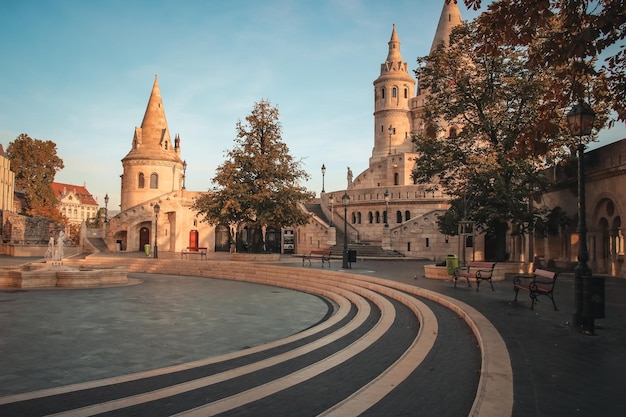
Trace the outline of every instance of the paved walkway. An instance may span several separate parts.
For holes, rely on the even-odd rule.
[[[318,297],[290,290],[253,284],[188,277],[139,274],[131,274],[132,278],[141,285],[102,289],[17,291],[13,289],[0,289],[0,397],[42,389],[195,361],[286,337],[326,320],[334,307]],[[554,312],[548,300],[541,302],[531,312],[529,300],[521,296],[517,304],[511,302],[513,295],[512,284],[506,281],[494,283],[495,292],[484,286],[479,293],[462,285],[455,289],[451,282],[423,279],[423,261],[370,260],[357,262],[350,272],[382,278],[421,287],[456,298],[479,310],[494,324],[502,336],[510,353],[514,378],[514,416],[621,416],[626,408],[626,399],[622,393],[626,371],[626,279],[608,279],[606,285],[606,319],[597,320],[596,336],[586,336],[569,324],[573,315],[573,276],[565,274],[558,280],[556,298],[560,311]],[[476,353],[463,335],[453,314],[437,311],[443,343],[434,350],[440,358],[422,367],[442,374],[458,372],[458,386],[432,386],[435,399],[424,415],[455,415],[451,403],[463,401],[463,386],[469,384],[476,365]],[[295,415],[291,410],[266,406],[267,414],[250,411],[254,415]],[[405,385],[404,391],[396,389],[394,404],[413,394]],[[315,388],[315,403],[322,389],[336,383],[336,377]],[[382,403],[367,414],[389,416]],[[0,265],[30,260],[0,256]],[[280,265],[299,266],[298,259],[284,258]],[[292,393],[282,403],[291,403],[304,395]],[[135,415],[157,415],[156,409],[137,411]],[[394,343],[383,342],[383,346],[371,351],[379,354]],[[365,369],[369,366],[353,364],[351,369]],[[400,334],[388,333],[399,343]],[[352,371],[348,380],[358,377]],[[398,324],[408,329],[412,324]],[[365,363],[374,363],[370,357]]]

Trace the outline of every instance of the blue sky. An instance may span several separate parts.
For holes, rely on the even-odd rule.
[[[325,191],[345,189],[347,165],[356,174],[366,169],[373,145],[373,84],[387,55],[392,25],[396,22],[403,58],[413,70],[417,57],[428,53],[444,0],[397,0],[385,3],[379,0],[183,0],[179,1],[145,0],[96,1],[76,0],[1,0],[0,7],[0,142],[5,147],[22,132],[38,139],[54,141],[66,167],[56,175],[56,181],[86,186],[101,203],[106,192],[110,197],[109,210],[119,207],[121,159],[129,152],[135,126],[141,125],[155,73],[158,77],[171,136],[181,134],[182,158],[188,162],[186,188],[201,191],[209,189],[217,166],[224,160],[225,150],[232,149],[236,122],[245,118],[259,100],[266,99],[279,108],[284,141],[295,158],[300,159],[312,178],[302,185],[319,194],[322,184],[321,165],[326,164]],[[626,129],[622,125],[601,135],[603,145],[626,137]],[[477,13],[460,6],[464,19],[472,19]]]

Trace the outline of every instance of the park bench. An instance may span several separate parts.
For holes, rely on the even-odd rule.
[[[559,273],[542,269],[536,269],[532,275],[521,275],[515,276],[513,282],[515,293],[515,297],[514,301],[517,302],[517,297],[520,290],[527,291],[532,301],[531,305],[531,309],[534,309],[534,305],[539,295],[545,295],[551,299],[555,311],[558,311],[554,298],[554,287]]]
[[[309,266],[311,266],[311,259],[321,259],[322,263],[322,269],[324,266],[324,262],[328,262],[329,269],[330,267],[330,262],[331,250],[313,250],[308,253],[302,254],[302,264],[304,267],[305,260],[309,260]]]
[[[479,285],[482,280],[487,280],[490,284],[492,291],[495,291],[492,282],[493,271],[496,264],[495,262],[475,261],[470,261],[467,265],[456,268],[454,272],[454,285],[456,289],[457,281],[460,278],[465,278],[469,287],[471,287],[470,280],[475,281],[477,285],[477,292],[479,289]]]
[[[207,248],[205,247],[201,247],[195,248],[187,247],[185,250],[181,251],[181,259],[188,259],[188,255],[196,255],[196,254],[200,255],[201,260],[202,259],[206,259],[207,252]]]

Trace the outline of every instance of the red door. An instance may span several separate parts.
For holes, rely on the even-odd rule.
[[[199,234],[197,230],[191,230],[189,234],[189,250],[196,250],[197,252],[198,248]]]

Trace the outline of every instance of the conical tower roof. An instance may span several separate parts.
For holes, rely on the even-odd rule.
[[[146,110],[140,127],[135,128],[135,133],[133,139],[132,149],[124,159],[144,159],[163,160],[181,162],[180,158],[177,152],[178,147],[173,144],[171,140],[158,81],[158,76],[155,75],[155,79],[153,85]]]
[[[158,81],[158,76],[155,74],[155,78],[150,96],[144,117],[141,126],[143,133],[143,141],[145,145],[159,145],[164,140],[170,141],[169,132]]]
[[[403,62],[403,58],[400,51],[400,42],[396,30],[396,26],[394,22],[390,41],[388,42],[389,50],[388,55],[386,59],[387,62]]]
[[[431,48],[431,52],[441,44],[447,45],[453,28],[462,23],[462,16],[456,0],[445,0]]]

